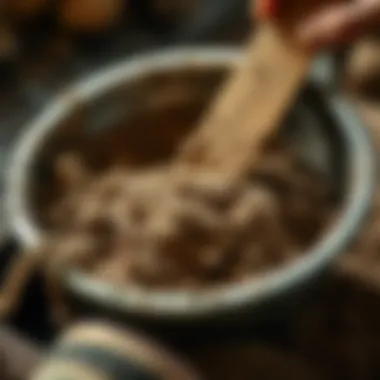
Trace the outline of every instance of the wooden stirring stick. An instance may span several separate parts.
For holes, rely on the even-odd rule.
[[[267,22],[261,25],[249,44],[246,58],[236,70],[202,122],[193,135],[186,141],[179,154],[178,161],[179,165],[199,165],[203,168],[209,168],[213,170],[221,170],[228,175],[239,177],[245,173],[260,156],[267,140],[276,133],[285,114],[297,95],[306,75],[313,56],[312,52],[308,51],[297,44],[290,31],[294,20],[298,20],[309,12],[321,6],[322,0],[309,0],[304,2],[293,1],[296,5],[292,7],[287,5],[286,11],[287,15],[280,24]]]
[[[247,57],[233,75],[195,133],[186,143],[181,152],[180,162],[194,163],[217,170],[221,168],[231,175],[238,175],[243,174],[260,154],[265,141],[276,132],[284,114],[291,105],[303,82],[309,66],[311,55],[297,47],[281,30],[270,24],[265,24],[249,44]]]

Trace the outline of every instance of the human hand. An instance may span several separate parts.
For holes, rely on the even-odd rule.
[[[349,42],[365,31],[376,25],[377,22],[380,23],[380,0],[355,0],[348,3],[334,3],[324,6],[319,10],[312,13],[301,21],[295,27],[295,34],[296,38],[306,45],[312,47],[323,47],[334,44],[339,44]],[[262,20],[273,19],[281,19],[289,3],[282,0],[257,0],[255,8],[256,17]]]

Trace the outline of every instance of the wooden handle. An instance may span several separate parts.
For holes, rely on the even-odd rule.
[[[209,168],[213,170],[222,170],[226,175],[237,176],[243,175],[255,162],[260,155],[268,139],[275,134],[286,112],[294,100],[303,82],[313,55],[311,52],[297,44],[294,35],[294,26],[301,19],[314,12],[324,4],[330,5],[341,0],[310,0],[301,2],[294,0],[292,4],[289,0],[281,13],[280,19],[274,23],[267,22],[261,25],[256,35],[249,44],[246,58],[233,75],[194,134],[181,149],[179,160],[182,164],[199,165],[203,168]]]
[[[220,168],[232,175],[244,172],[260,152],[264,141],[274,133],[302,84],[312,55],[301,49],[292,41],[291,37],[280,28],[268,23],[261,26],[257,34],[249,44],[247,57],[233,75],[213,105],[203,121],[197,131],[184,146],[180,160],[189,163],[197,163],[216,170]]]

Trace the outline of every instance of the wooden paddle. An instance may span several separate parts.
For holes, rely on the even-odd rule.
[[[292,36],[291,30],[295,20],[321,5],[321,1],[311,0],[286,9],[287,14],[281,19],[282,23],[266,22],[261,24],[255,34],[249,42],[245,58],[234,72],[193,135],[186,141],[179,154],[178,160],[180,164],[200,165],[204,168],[209,168],[213,170],[221,170],[229,175],[238,177],[244,174],[260,156],[267,140],[277,132],[282,120],[294,101],[304,81],[314,54],[298,44]]]

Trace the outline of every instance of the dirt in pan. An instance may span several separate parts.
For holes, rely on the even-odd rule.
[[[249,177],[233,183],[221,173],[212,173],[199,170],[174,170],[170,164],[180,144],[196,122],[199,110],[189,107],[186,112],[183,107],[159,111],[138,117],[108,132],[101,133],[91,139],[91,143],[78,141],[77,146],[56,155],[53,179],[55,191],[44,183],[43,188],[49,188],[49,194],[39,191],[41,209],[46,210],[47,197],[54,194],[44,221],[51,228],[56,255],[101,279],[115,283],[164,288],[179,287],[194,288],[238,281],[281,265],[301,255],[318,237],[330,216],[333,206],[329,189],[321,175],[305,165],[279,141],[271,141],[260,165]]]

